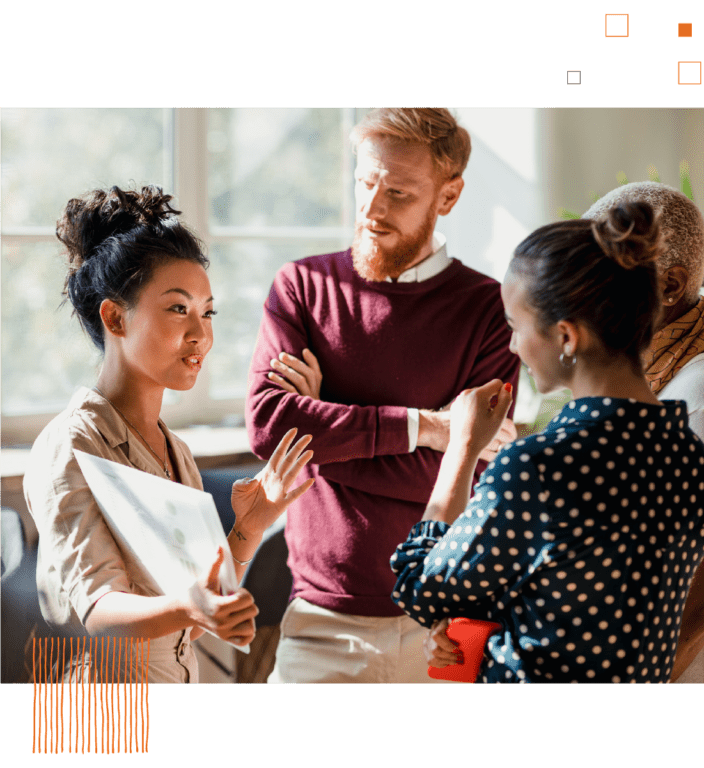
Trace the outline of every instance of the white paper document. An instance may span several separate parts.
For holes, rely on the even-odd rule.
[[[82,472],[113,535],[123,549],[140,562],[164,595],[188,590],[213,564],[219,547],[223,547],[224,559],[219,575],[222,594],[232,594],[237,588],[238,584],[230,551],[212,495],[144,472],[76,450],[75,454]],[[234,646],[239,650],[248,651],[248,647]]]

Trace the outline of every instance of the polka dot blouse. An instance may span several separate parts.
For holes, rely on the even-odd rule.
[[[429,628],[439,618],[464,616],[500,622],[503,629],[489,640],[478,682],[667,682],[671,672],[683,609],[693,574],[704,553],[704,444],[688,427],[685,403],[673,401],[652,405],[624,399],[584,398],[569,402],[544,432],[506,446],[484,472],[464,513],[454,523],[424,522],[416,524],[390,560],[398,579],[392,598],[407,614]]]

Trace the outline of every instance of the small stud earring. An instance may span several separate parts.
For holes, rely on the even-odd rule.
[[[671,303],[670,304],[674,302],[674,296],[673,298],[672,296],[667,298],[667,303]]]

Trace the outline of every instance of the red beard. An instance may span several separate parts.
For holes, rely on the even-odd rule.
[[[375,242],[363,243],[362,236],[364,225],[356,222],[355,229],[355,235],[352,246],[352,255],[354,268],[361,277],[367,280],[378,282],[384,281],[387,277],[396,278],[408,268],[417,259],[421,249],[432,236],[435,223],[435,208],[431,205],[426,218],[417,231],[405,237],[400,238],[394,247],[389,248]],[[391,229],[382,222],[377,222],[380,229]],[[391,230],[398,233],[398,229]]]

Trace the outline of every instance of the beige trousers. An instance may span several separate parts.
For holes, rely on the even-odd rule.
[[[691,663],[677,680],[674,684],[704,684],[704,649],[702,649]]]
[[[287,608],[281,623],[281,636],[277,650],[275,666],[267,683],[426,683],[447,682],[432,679],[427,674],[428,665],[421,649],[426,630],[407,616],[395,617],[370,617],[344,614],[316,606],[300,598],[295,598]]]

